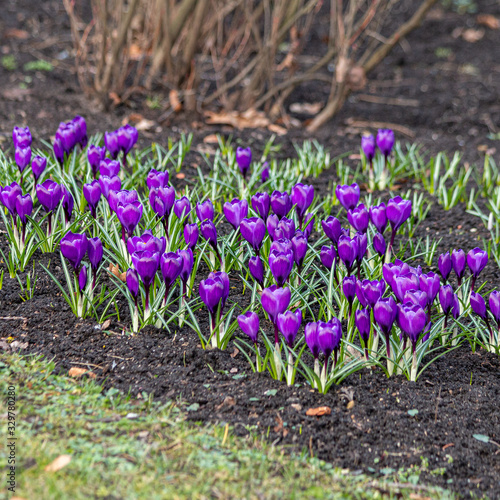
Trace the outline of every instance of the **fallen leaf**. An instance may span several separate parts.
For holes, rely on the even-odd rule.
[[[298,404],[294,403],[296,404],[291,404],[291,407],[297,411],[300,412],[302,409],[302,405]]]
[[[306,413],[307,416],[317,416],[330,415],[331,413],[331,408],[327,406],[320,406],[322,407],[312,408],[308,409]]]
[[[462,34],[462,38],[466,41],[470,43],[475,43],[482,39],[485,33],[484,29],[475,30],[475,29],[470,28],[465,30]]]
[[[108,270],[119,279],[123,282],[126,282],[126,272],[124,273],[120,273],[120,271],[118,265],[113,265],[111,262],[108,267]]]
[[[173,89],[169,91],[169,101],[172,108],[176,113],[180,112],[182,109],[182,104],[179,99],[179,95],[177,90]]]
[[[235,405],[236,403],[235,399],[231,396],[227,396],[224,400],[220,405],[216,406],[216,410],[219,410],[225,407],[230,407]]]
[[[71,460],[71,456],[69,455],[61,455],[58,457],[52,462],[47,466],[45,467],[45,471],[48,472],[55,472],[60,470],[69,464]]]
[[[88,374],[86,375],[92,379],[95,379],[96,378],[96,374],[91,371],[89,371],[85,374]]]
[[[135,127],[138,131],[147,131],[151,129],[156,126],[156,124],[153,120],[143,119],[136,124]]]
[[[229,356],[234,359],[238,354],[239,352],[240,351],[236,348],[234,348],[233,353]]]
[[[269,131],[277,134],[278,135],[284,135],[287,133],[287,129],[283,127],[281,127],[275,124],[271,124],[267,127]]]
[[[485,26],[489,28],[490,29],[496,30],[500,28],[500,20],[494,16],[490,14],[481,14],[477,16],[477,23]]]
[[[292,103],[290,106],[290,111],[294,113],[302,114],[315,115],[321,110],[322,106],[322,102],[317,102],[313,103]]]
[[[29,37],[29,33],[27,31],[19,29],[13,28],[9,28],[4,31],[4,37],[6,38],[24,40],[28,38]]]
[[[109,97],[112,101],[114,106],[118,106],[122,102],[121,99],[116,92],[111,92],[109,93]]]
[[[25,89],[17,87],[13,87],[15,88],[9,88],[2,91],[2,95],[6,100],[21,101],[23,100],[23,98],[32,94],[32,89]]]
[[[204,137],[203,141],[204,143],[213,144],[218,144],[219,140],[218,141],[218,136],[215,134],[211,134],[205,137]]]
[[[183,173],[177,173],[176,176],[177,179],[181,179],[181,180],[185,178],[185,174]]]
[[[349,410],[353,408],[355,404],[353,400],[351,400],[347,405],[347,409]]]
[[[68,374],[71,378],[72,377],[78,378],[84,375],[88,370],[82,368],[74,367],[73,367],[69,370]]]
[[[105,321],[101,326],[101,330],[105,330],[110,326],[111,322],[111,320],[109,319]]]
[[[280,415],[278,414],[275,418],[277,424],[274,428],[274,432],[278,433],[282,431],[283,429],[283,421]]]

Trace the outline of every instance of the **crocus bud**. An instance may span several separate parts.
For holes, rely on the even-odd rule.
[[[30,146],[22,148],[18,146],[15,150],[15,161],[18,167],[20,173],[22,174],[26,167],[30,164],[32,152]]]
[[[147,250],[151,252],[158,252],[160,255],[164,253],[166,246],[166,241],[165,237],[158,238],[152,235],[152,231],[149,229],[144,232],[142,236],[135,236],[128,239],[127,244],[127,249],[130,255],[135,252]]]
[[[196,203],[196,213],[198,218],[201,222],[208,219],[213,221],[215,212],[212,202],[208,199],[202,203]]]
[[[198,241],[199,233],[198,227],[197,224],[186,224],[184,227],[184,235],[185,241],[188,247],[192,249],[194,249]]]
[[[79,277],[79,287],[82,292],[85,288],[87,284],[87,267],[84,265],[83,265],[80,270]]]
[[[398,311],[397,306],[394,300],[391,295],[391,297],[379,299],[373,308],[374,318],[376,322],[386,336],[390,333]]]
[[[242,220],[247,217],[248,213],[248,202],[245,200],[239,200],[235,198],[230,202],[225,202],[223,207],[223,211],[226,218],[229,223],[233,226],[234,230],[238,229]]]
[[[280,219],[286,216],[289,212],[291,208],[292,204],[290,197],[287,192],[280,192],[276,190],[271,194],[271,207],[273,211],[278,217]]]
[[[395,139],[393,130],[388,129],[379,129],[377,135],[376,139],[377,145],[382,154],[387,158],[391,153],[394,145]]]
[[[35,156],[33,159],[31,166],[32,171],[35,181],[35,185],[38,181],[38,180],[44,171],[46,167],[47,163],[47,158],[39,156]]]
[[[95,218],[96,216],[96,212],[97,206],[101,197],[101,188],[99,183],[97,180],[93,180],[90,184],[84,184],[83,189],[83,193],[86,200],[90,207],[92,216]]]
[[[318,339],[321,349],[324,353],[326,361],[331,356],[332,352],[337,351],[340,346],[342,338],[342,331],[340,321],[334,317],[328,322],[319,322],[319,326]]]
[[[436,297],[439,292],[440,286],[440,281],[439,276],[432,272],[428,272],[430,273],[420,275],[419,278],[420,289],[427,294],[428,304],[432,304]]]
[[[68,224],[71,219],[74,206],[74,199],[70,191],[63,185],[61,185],[62,199],[62,206],[65,214],[66,224]]]
[[[173,187],[167,186],[165,187],[151,188],[149,196],[149,200],[151,205],[158,218],[164,217],[168,218],[174,204],[175,198],[175,191]]]
[[[361,337],[366,345],[369,339],[371,323],[370,316],[370,310],[365,308],[366,309],[360,309],[356,310],[355,315],[355,325],[359,332]]]
[[[362,260],[366,254],[368,242],[367,234],[365,233],[357,232],[354,236],[352,240],[356,242],[357,250],[356,260],[358,264],[359,265],[360,265]]]
[[[273,214],[272,214],[267,217],[266,224],[267,230],[272,241],[273,239],[273,242],[276,238],[276,237],[275,233],[279,222],[279,220],[277,216]]]
[[[112,211],[116,212],[119,204],[121,203],[125,205],[131,203],[138,202],[139,200],[137,191],[131,190],[119,190],[115,191],[109,191],[107,200],[110,208]]]
[[[354,238],[352,239],[345,235],[341,235],[338,241],[338,253],[339,257],[347,268],[349,275],[352,267],[358,256],[358,247],[357,242]]]
[[[452,311],[452,315],[455,320],[459,318],[460,314],[460,305],[459,300],[457,294],[454,294],[453,299]]]
[[[296,309],[296,312],[287,311],[284,313],[278,314],[277,321],[278,328],[284,337],[289,347],[292,348],[299,329],[301,324],[302,318],[302,313],[300,309]]]
[[[355,276],[348,276],[343,279],[343,281],[342,290],[349,304],[352,305],[352,303],[356,295],[356,283],[357,281]]]
[[[264,183],[269,179],[270,171],[268,162],[264,162],[261,173],[261,182]]]
[[[118,161],[107,158],[103,158],[99,165],[99,171],[101,176],[113,177],[118,175],[120,171],[120,164]]]
[[[259,331],[259,317],[254,311],[248,311],[244,314],[237,316],[238,323],[241,329],[250,339],[256,345]]]
[[[387,219],[386,206],[383,202],[379,205],[375,206],[371,206],[369,210],[370,221],[382,235],[387,225]]]
[[[221,299],[221,310],[223,309],[227,299],[229,296],[230,286],[230,282],[229,277],[227,273],[223,271],[219,271],[217,272],[210,272],[208,277],[214,279],[220,279],[223,284],[223,293]]]
[[[16,201],[18,197],[22,196],[22,190],[20,186],[15,182],[14,182],[0,190],[0,200],[7,209],[12,216],[12,217],[16,217]]]
[[[470,270],[473,276],[477,277],[485,267],[488,261],[488,256],[487,252],[477,247],[467,253],[467,263]]]
[[[361,147],[363,152],[366,157],[367,161],[371,163],[375,155],[376,146],[375,141],[375,140],[372,134],[368,134],[370,135],[363,135],[361,139]]]
[[[126,283],[127,287],[134,299],[138,299],[137,298],[139,291],[139,278],[137,273],[134,268],[129,268],[126,273]]]
[[[297,183],[291,190],[291,198],[292,204],[296,205],[296,211],[300,222],[302,220],[307,210],[313,202],[314,196],[314,187],[311,185],[305,185],[301,183]]]
[[[168,290],[180,274],[182,269],[183,264],[183,260],[181,256],[177,253],[173,252],[167,252],[162,255],[160,259],[160,267],[163,279],[167,288]]]
[[[268,192],[262,193],[256,193],[251,199],[251,204],[253,209],[258,215],[260,217],[265,221],[269,215],[270,205],[270,198]]]
[[[33,209],[33,201],[29,193],[25,195],[17,197],[15,203],[16,208],[16,212],[22,223],[24,226],[27,222],[27,216],[31,216]]]
[[[381,257],[385,254],[387,246],[386,243],[384,236],[380,233],[376,233],[373,237],[372,244],[373,244],[373,248],[377,254]]]
[[[386,214],[392,229],[395,233],[411,215],[412,209],[412,204],[411,200],[405,200],[400,197],[401,196],[397,196],[388,202],[386,210]]]
[[[61,139],[60,139],[56,136],[53,143],[53,149],[54,155],[56,159],[60,165],[63,165],[64,161],[64,154],[65,152],[62,143]]]
[[[369,215],[367,210],[363,204],[359,204],[358,206],[351,210],[347,211],[347,216],[349,224],[357,231],[365,233],[367,229],[369,221]]]
[[[264,238],[266,233],[266,227],[263,220],[258,217],[252,217],[243,219],[240,224],[240,228],[241,234],[246,241],[250,244],[253,249],[255,253],[259,253]]]
[[[118,138],[118,143],[119,149],[124,152],[125,157],[130,151],[136,143],[138,139],[138,133],[137,129],[129,124],[126,125],[120,128],[116,131]]]
[[[444,252],[446,253],[441,254],[438,259],[438,268],[441,275],[444,281],[446,282],[448,278],[452,268],[452,261],[449,252]]]
[[[74,233],[70,231],[60,240],[60,249],[62,254],[71,264],[76,272],[80,266],[81,262],[87,251],[88,245],[87,236],[84,234]]]
[[[288,279],[292,269],[294,260],[293,259],[293,253],[291,250],[283,252],[276,250],[271,250],[269,257],[269,264],[272,274],[276,281],[278,286],[283,286]]]
[[[307,240],[310,236],[314,228],[315,219],[314,214],[310,213],[305,216],[304,223],[303,232]]]
[[[106,152],[106,148],[93,145],[90,145],[87,150],[87,158],[93,174],[94,179],[96,177],[99,170],[100,163],[104,160]]]
[[[492,314],[500,328],[500,293],[496,290],[495,290],[490,293],[489,300],[489,307]]]
[[[484,299],[480,294],[475,292],[471,292],[470,299],[470,304],[473,312],[479,316],[483,319],[487,319],[487,314],[486,305]]]
[[[119,153],[120,149],[118,141],[118,134],[116,130],[111,132],[105,132],[104,136],[104,140],[105,146],[108,151],[114,160],[116,159]]]
[[[175,200],[173,209],[174,213],[178,219],[183,220],[188,216],[191,210],[190,202],[186,196],[183,196],[183,197],[177,200]]]
[[[392,288],[395,295],[399,302],[403,302],[405,293],[410,290],[419,290],[420,285],[419,278],[416,274],[410,273],[404,275],[394,276],[392,283]]]
[[[337,245],[338,240],[342,233],[341,230],[341,225],[339,220],[333,216],[329,216],[326,220],[321,221],[322,226],[326,236],[336,245]]]
[[[262,287],[263,287],[264,272],[264,268],[263,263],[259,256],[254,256],[249,259],[249,269],[250,273],[256,282]]]
[[[61,186],[51,179],[47,179],[42,183],[36,185],[36,191],[38,200],[47,212],[53,211],[61,201],[63,194]]]
[[[409,290],[406,291],[402,301],[404,304],[409,303],[416,305],[418,305],[423,308],[426,308],[428,304],[428,298],[427,294],[423,291],[419,290]]]
[[[414,351],[419,337],[423,332],[427,324],[427,316],[425,311],[421,306],[408,303],[404,304],[399,304],[397,317],[400,328],[408,337],[412,343]]]
[[[318,337],[319,331],[319,322],[310,322],[305,327],[305,340],[310,350],[313,355],[314,359],[317,359],[321,350]]]
[[[23,128],[15,126],[13,130],[12,136],[14,145],[15,148],[19,147],[23,148],[31,146],[32,142],[32,136],[28,127]]]
[[[449,314],[453,306],[454,294],[451,285],[445,285],[440,288],[439,294],[439,299],[443,312],[446,316]]]
[[[183,264],[180,275],[181,280],[186,283],[192,273],[194,261],[193,254],[190,248],[185,250],[181,250],[177,253],[183,258]]]
[[[320,258],[322,263],[327,269],[331,269],[333,266],[337,255],[334,247],[333,245],[329,247],[327,246],[322,246],[320,253]]]
[[[365,307],[369,306],[369,307],[373,308],[376,303],[383,295],[385,291],[386,284],[384,280],[375,280],[371,281],[367,279],[365,280],[358,280],[356,283],[356,295],[360,303]]]
[[[264,289],[261,296],[261,301],[263,309],[267,312],[272,323],[276,325],[278,314],[283,313],[288,307],[290,303],[291,295],[290,289],[287,287],[278,287],[275,285]]]
[[[215,249],[217,248],[217,232],[216,228],[214,224],[211,220],[207,219],[201,223],[200,227],[200,231],[203,238],[208,241],[211,246]]]
[[[149,190],[156,188],[168,187],[169,175],[167,171],[158,171],[155,169],[151,169],[147,176],[146,183]]]
[[[120,190],[121,186],[121,179],[117,176],[109,177],[101,174],[98,181],[101,188],[102,195],[107,199],[111,191],[116,191]]]
[[[117,216],[123,228],[129,237],[131,237],[140,220],[142,216],[143,210],[142,204],[138,201],[130,203],[119,203],[116,212]],[[140,276],[141,273],[138,271]]]
[[[252,153],[250,147],[245,148],[237,147],[236,152],[236,162],[241,173],[244,178],[246,179],[251,163],[252,159]]]
[[[465,273],[466,265],[466,259],[465,252],[461,249],[453,249],[451,256],[452,267],[457,277],[459,284],[460,284],[463,277]]]
[[[154,279],[159,266],[160,258],[160,254],[157,252],[153,252],[146,250],[134,252],[131,256],[133,265],[144,284],[147,289],[154,280]]]
[[[87,144],[88,140],[87,135],[87,125],[85,119],[78,115],[73,118],[72,122],[74,126],[75,134],[75,139],[76,143],[80,144],[81,148],[84,148]]]
[[[94,237],[89,239],[88,240],[87,252],[91,267],[94,272],[98,269],[100,263],[103,257],[103,246],[101,241],[98,237]]]
[[[301,231],[297,231],[291,240],[294,258],[294,260],[299,270],[302,266],[305,256],[307,252],[307,247],[308,243],[305,236]]]
[[[360,193],[360,189],[358,184],[354,183],[350,185],[338,185],[335,190],[336,196],[339,202],[346,210],[350,210],[354,208],[359,203]]]
[[[275,239],[280,230],[280,238],[285,238],[291,240],[291,239],[295,233],[295,224],[293,220],[283,217],[278,223],[275,232]]]

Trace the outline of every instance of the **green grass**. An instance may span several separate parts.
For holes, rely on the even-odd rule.
[[[146,393],[138,400],[113,389],[104,392],[94,381],[53,375],[54,364],[32,356],[5,355],[0,357],[0,378],[4,383],[4,394],[10,384],[16,387],[17,483],[16,496],[28,499],[79,499],[100,498],[121,499],[286,498],[408,498],[420,495],[431,498],[451,498],[451,494],[441,489],[398,484],[394,481],[409,481],[408,471],[386,476],[383,481],[360,475],[355,476],[307,455],[291,456],[279,447],[275,447],[253,434],[245,438],[234,437],[230,427],[223,425],[197,425],[186,421],[179,404],[154,402]],[[62,454],[71,455],[71,463],[57,472],[46,472],[45,467]],[[1,399],[0,412],[4,414],[0,434],[3,444],[7,441],[5,397]],[[0,448],[1,463],[6,464],[6,446]],[[413,483],[418,481],[418,472],[412,468]],[[0,495],[8,493],[2,479]]]

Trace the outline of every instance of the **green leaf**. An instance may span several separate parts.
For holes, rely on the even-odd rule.
[[[418,410],[419,409],[410,409],[409,411],[408,409],[408,414],[413,417],[417,415],[419,413]]]
[[[266,395],[271,396],[275,396],[277,393],[277,389],[271,389],[267,391],[263,394]]]
[[[200,404],[198,403],[194,403],[187,407],[186,406],[186,410],[189,411],[198,411],[200,407]]]
[[[489,443],[490,439],[489,436],[480,434],[474,434],[473,437],[477,440],[485,443]]]

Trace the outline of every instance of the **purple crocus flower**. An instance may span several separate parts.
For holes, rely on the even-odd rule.
[[[278,223],[276,228],[274,232],[274,239],[278,239],[285,238],[291,240],[296,230],[294,221],[285,217],[283,217]]]
[[[396,303],[392,297],[379,299],[373,308],[374,318],[376,322],[384,334],[386,341],[387,356],[390,357],[390,334],[395,320],[397,316],[398,310]]]
[[[81,149],[85,148],[88,142],[87,133],[87,125],[85,119],[78,115],[73,118],[72,122],[74,126],[75,134],[75,142],[81,145]]]
[[[318,339],[321,349],[324,353],[325,357],[325,373],[328,369],[328,361],[333,351],[335,353],[334,366],[336,366],[338,350],[341,344],[342,336],[342,330],[340,321],[334,317],[329,322],[319,322],[318,331]]]
[[[465,273],[466,265],[466,259],[465,252],[461,249],[453,249],[451,256],[452,267],[457,277],[458,283],[460,287],[462,280]]]
[[[301,269],[307,252],[308,244],[307,239],[304,234],[300,231],[296,231],[295,235],[291,238],[293,252],[294,260],[297,266],[299,274]]]
[[[32,154],[31,147],[25,147],[23,148],[18,146],[15,150],[15,161],[18,167],[20,174],[22,175],[25,169],[30,163]]]
[[[53,149],[54,155],[56,159],[62,168],[62,167],[64,163],[64,155],[65,153],[61,140],[56,136],[53,143]]]
[[[370,333],[371,324],[370,313],[370,309],[364,308],[366,309],[358,309],[355,313],[355,325],[365,345],[365,356],[367,360],[369,358],[368,349],[368,344]]]
[[[146,250],[135,252],[131,255],[133,265],[144,284],[145,288],[145,317],[148,317],[149,313],[149,297],[151,284],[152,284],[159,266],[160,258],[160,254],[157,252],[153,252]]]
[[[349,304],[349,317],[351,310],[353,301],[356,295],[356,284],[357,280],[355,276],[348,276],[343,278],[342,289],[343,293],[347,300]]]
[[[134,236],[128,239],[127,244],[127,249],[130,254],[140,251],[147,250],[151,252],[157,252],[161,255],[165,252],[166,246],[166,241],[165,237],[155,237],[150,229],[148,229],[140,236]]]
[[[383,203],[379,204],[381,205],[371,206],[369,210],[370,219],[371,223],[375,226],[379,233],[383,234],[387,225],[387,220],[386,205]]]
[[[146,183],[149,190],[156,188],[168,187],[169,175],[167,171],[158,171],[155,169],[151,169],[147,176]]]
[[[222,316],[222,309],[224,308],[226,301],[229,296],[230,288],[230,282],[229,277],[227,273],[223,271],[219,271],[215,272],[210,272],[208,277],[213,279],[216,278],[221,280],[223,284],[223,292],[221,300],[221,318]]]
[[[88,245],[87,237],[85,233],[74,233],[70,231],[60,240],[60,249],[62,254],[70,263],[73,267],[76,274],[80,266],[81,262],[87,251]]]
[[[483,297],[479,293],[471,292],[470,299],[470,304],[473,312],[484,320],[488,319],[487,318],[487,311],[485,301]]]
[[[42,183],[36,185],[36,191],[38,200],[47,212],[53,211],[61,201],[63,193],[60,185],[51,179],[47,179]]]
[[[315,221],[315,217],[312,213],[308,213],[305,217],[304,222],[303,232],[307,240],[310,236],[314,228]]]
[[[192,272],[193,268],[194,261],[193,254],[190,248],[189,249],[177,251],[183,260],[183,264],[180,275],[181,280],[185,286]],[[184,285],[184,292],[186,291]]]
[[[80,270],[78,279],[79,283],[79,287],[80,291],[84,290],[87,284],[87,267],[83,264]]]
[[[401,329],[407,336],[410,340],[413,348],[413,352],[415,352],[417,343],[420,335],[422,334],[427,324],[427,316],[425,310],[419,305],[406,303],[398,305],[398,316],[397,314],[398,323]]]
[[[411,215],[412,208],[412,204],[411,200],[404,200],[399,195],[394,198],[389,200],[386,210],[386,214],[390,224],[393,232],[396,232]]]
[[[98,173],[101,162],[105,159],[106,149],[105,147],[101,147],[94,145],[90,145],[87,150],[87,158],[92,171],[93,177],[96,178]]]
[[[338,185],[335,190],[336,196],[339,202],[345,209],[347,211],[352,209],[358,205],[360,197],[360,189],[358,184],[354,183],[350,185]]]
[[[310,322],[305,327],[305,340],[315,360],[317,360],[319,356],[321,349],[319,342],[318,336],[319,332],[319,322]]]
[[[347,211],[347,216],[349,224],[357,231],[365,233],[367,231],[369,220],[369,215],[367,210],[364,204],[360,204],[352,210]]]
[[[375,140],[372,134],[367,135],[363,135],[361,139],[361,147],[363,152],[366,157],[367,161],[371,164],[375,155],[376,147]]]
[[[103,257],[103,246],[101,241],[98,237],[94,237],[89,239],[88,240],[87,252],[91,267],[93,276],[92,289],[94,289],[96,284],[97,271]]]
[[[404,275],[408,274],[410,271],[410,267],[405,263],[398,259],[393,263],[385,263],[382,270],[384,279],[388,285],[392,288],[393,286],[393,280],[395,276]]]
[[[191,210],[191,206],[189,200],[186,196],[174,201],[173,209],[174,213],[178,219],[182,220],[186,220],[189,215]]]
[[[184,235],[185,241],[187,245],[190,249],[194,249],[198,241],[199,235],[199,230],[197,224],[186,224],[184,227]]]
[[[266,192],[261,193],[256,193],[251,199],[251,204],[253,209],[258,215],[260,217],[265,221],[269,215],[270,205],[270,195]]]
[[[236,152],[236,162],[244,179],[246,179],[251,164],[252,158],[252,153],[250,147],[245,148],[237,147]]]
[[[278,217],[280,219],[286,216],[289,212],[292,206],[292,202],[287,192],[280,192],[276,190],[271,194],[271,207],[273,211]]]
[[[449,252],[444,252],[446,253],[441,254],[438,259],[438,268],[441,275],[444,281],[446,282],[451,272],[452,266],[452,260]]]
[[[490,293],[489,300],[489,307],[492,314],[496,321],[499,328],[500,330],[500,293],[496,290],[495,290]]]
[[[110,177],[105,175],[101,175],[98,181],[101,188],[102,195],[107,199],[110,192],[112,191],[116,191],[120,190],[121,186],[121,181],[119,177],[115,175],[116,176]]]
[[[200,231],[203,238],[208,241],[211,246],[217,251],[217,232],[216,228],[214,224],[211,220],[207,219],[201,223],[200,227]]]
[[[16,201],[18,197],[22,196],[22,189],[16,182],[12,182],[11,184],[6,186],[2,189],[0,189],[0,200],[7,209],[13,218],[17,217],[16,216]]]
[[[165,283],[165,293],[163,303],[164,307],[167,303],[168,296],[171,286],[180,275],[183,265],[183,259],[178,253],[174,252],[168,252],[161,255],[160,262],[160,267],[163,279]]]
[[[345,235],[341,235],[338,241],[338,255],[341,260],[344,264],[346,268],[349,276],[350,274],[354,263],[357,259],[358,255],[358,246],[357,242],[354,238],[352,239]]]
[[[136,143],[138,139],[138,133],[137,129],[129,124],[127,124],[116,131],[118,139],[118,145],[121,151],[123,152],[125,158]]]
[[[266,224],[267,230],[272,241],[273,241],[280,238],[276,238],[276,234],[275,233],[279,223],[279,219],[278,218],[275,214],[272,214],[267,217]]]
[[[297,183],[291,190],[291,198],[292,204],[296,205],[296,210],[299,221],[299,227],[302,228],[303,218],[307,210],[313,202],[314,196],[314,187],[311,185],[305,185],[301,183]]]
[[[128,237],[131,237],[141,218],[142,218],[143,208],[142,204],[138,201],[134,202],[128,203],[119,203],[117,207],[116,213],[124,231]],[[137,269],[137,270],[141,276],[141,272]]]
[[[66,186],[62,185],[61,184],[62,200],[62,205],[65,216],[66,225],[68,225],[71,219],[74,206],[74,199],[71,193]]]
[[[382,278],[380,281],[376,280],[371,281],[367,279],[362,281],[358,280],[356,283],[356,294],[361,304],[365,307],[369,306],[369,307],[373,308],[377,301],[382,297],[384,293],[386,288],[386,283]]]
[[[269,264],[272,274],[276,281],[278,286],[282,287],[288,279],[292,269],[294,261],[293,258],[293,252],[290,250],[282,252],[277,250],[271,250],[269,256]]]
[[[322,246],[321,250],[320,251],[320,258],[323,265],[328,269],[332,269],[336,260],[337,254],[334,246],[333,245],[329,247],[327,246]]]
[[[134,299],[137,306],[137,299],[139,292],[139,278],[137,273],[134,268],[129,268],[126,273],[126,283],[127,287]]]
[[[17,215],[20,219],[22,224],[25,225],[27,222],[27,216],[31,216],[33,208],[33,201],[30,194],[23,195],[25,196],[19,195],[15,200],[15,208]]]
[[[255,281],[263,288],[264,272],[264,268],[263,263],[259,256],[254,256],[249,259],[249,263],[248,265],[250,273]]]
[[[328,238],[336,245],[342,233],[341,223],[336,217],[330,216],[325,220],[321,221],[322,226],[325,233]]]
[[[241,234],[246,241],[250,244],[256,254],[258,254],[262,245],[262,243],[266,233],[266,227],[263,220],[258,217],[244,218],[240,223],[240,228]]]
[[[420,275],[419,278],[420,289],[427,294],[428,301],[428,305],[431,306],[439,292],[440,288],[440,281],[439,276],[432,272],[428,272],[430,273]]]
[[[117,158],[120,151],[118,140],[118,134],[116,130],[111,132],[105,132],[104,139],[104,143],[106,148],[114,160]]]
[[[85,199],[89,205],[91,210],[92,217],[96,219],[96,212],[97,206],[101,197],[101,188],[99,183],[97,180],[93,180],[90,184],[84,184],[83,188],[83,192]]]
[[[151,188],[149,198],[150,204],[158,218],[163,218],[163,223],[166,231],[168,232],[168,219],[175,201],[175,191],[173,187],[167,186],[165,187]]]
[[[409,273],[405,275],[394,276],[392,283],[392,289],[395,295],[399,302],[403,302],[405,293],[410,290],[419,290],[420,285],[419,278],[415,273]]]
[[[276,285],[272,285],[271,287],[263,289],[261,297],[262,308],[266,311],[271,321],[275,326],[275,344],[279,344],[277,321],[278,314],[283,313],[288,307],[290,303],[291,295],[290,289],[287,287],[277,287]]]
[[[477,247],[467,253],[467,264],[472,274],[472,280],[471,289],[474,290],[475,282],[478,276],[485,267],[488,261],[488,256],[487,252]]]
[[[373,248],[377,254],[381,257],[385,255],[387,246],[386,243],[384,236],[380,233],[376,233],[373,237],[372,244],[373,244]]]
[[[226,218],[229,223],[233,226],[234,230],[238,229],[242,220],[247,217],[248,213],[248,204],[247,200],[239,200],[235,198],[230,202],[225,202],[223,206],[223,211]]]
[[[31,146],[32,142],[32,136],[29,127],[22,128],[15,126],[13,130],[12,136],[14,145],[15,148],[19,147],[23,148]]]
[[[270,173],[269,164],[268,162],[264,162],[261,173],[261,182],[264,183],[269,179]]]
[[[116,212],[119,204],[127,204],[137,202],[139,201],[138,195],[137,191],[133,190],[112,190],[114,191],[109,191],[108,196],[108,204],[112,211]]]
[[[358,276],[359,274],[362,260],[366,254],[368,242],[367,233],[357,232],[354,236],[352,240],[356,242],[357,248],[357,253],[356,260],[358,264]]]
[[[418,305],[423,308],[427,308],[428,302],[428,297],[426,292],[419,290],[410,290],[406,291],[402,301],[404,304],[409,303],[416,305]]]
[[[195,208],[197,216],[200,221],[201,222],[208,219],[213,221],[215,214],[214,206],[211,201],[208,199],[202,203],[197,203]]]
[[[39,156],[35,156],[32,161],[31,167],[35,182],[36,185],[38,181],[38,180],[44,171],[46,167],[47,163],[47,158]]]
[[[440,288],[439,295],[439,299],[443,312],[447,317],[453,307],[454,295],[451,285],[445,285]]]
[[[387,129],[379,129],[377,135],[376,139],[377,145],[379,149],[386,159],[388,158],[392,151],[394,145],[395,139],[393,130]]]
[[[284,337],[286,342],[290,348],[292,348],[299,329],[302,321],[302,312],[300,309],[296,309],[296,312],[288,311],[278,314],[277,321],[278,328]]]
[[[241,329],[250,339],[256,346],[257,343],[258,335],[260,326],[259,321],[259,317],[255,312],[251,311],[247,311],[247,312],[237,317],[238,323]]]
[[[104,158],[99,165],[99,172],[101,176],[106,176],[110,177],[117,176],[120,171],[120,164],[118,161],[109,159],[110,158]]]

